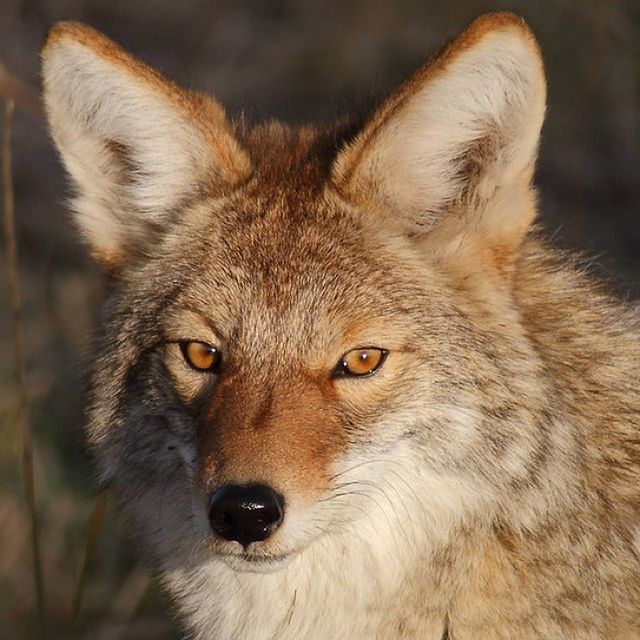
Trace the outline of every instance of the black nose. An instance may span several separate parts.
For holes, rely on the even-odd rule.
[[[266,485],[258,484],[249,485],[224,485],[215,490],[211,496],[209,518],[213,531],[223,538],[228,540],[237,541],[246,548],[251,542],[266,540],[282,522],[284,515],[284,498]]]

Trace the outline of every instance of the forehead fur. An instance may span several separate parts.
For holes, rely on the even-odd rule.
[[[259,144],[253,147],[253,153],[258,154],[263,143],[268,150],[261,157],[251,181],[231,197],[220,200],[203,199],[176,226],[166,243],[170,246],[168,263],[161,261],[155,265],[176,280],[175,260],[182,264],[181,273],[188,279],[175,302],[211,315],[217,326],[240,320],[242,325],[259,324],[262,332],[291,334],[305,341],[323,313],[327,324],[335,323],[337,318],[347,319],[344,325],[369,324],[393,311],[393,302],[417,292],[416,282],[424,276],[424,263],[406,238],[395,236],[368,212],[353,209],[327,187],[327,133],[288,130],[285,137],[274,135],[275,125],[251,134],[259,136]],[[297,326],[282,327],[282,323],[293,321]],[[237,326],[226,330],[227,334],[239,330]]]
[[[314,126],[292,127],[276,121],[250,127],[244,119],[240,119],[234,123],[234,131],[243,148],[248,152],[254,170],[252,181],[257,189],[268,192],[280,188],[290,193],[296,189],[308,193],[318,193],[326,184],[329,178],[338,153],[350,143],[360,131],[366,118],[363,112],[342,119],[335,123],[325,126]]]

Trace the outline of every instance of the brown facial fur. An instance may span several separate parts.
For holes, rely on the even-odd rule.
[[[283,380],[281,384],[260,384],[258,391],[237,378],[227,385],[221,384],[207,408],[200,434],[200,455],[205,486],[214,478],[217,484],[260,482],[270,485],[283,494],[308,502],[318,497],[326,488],[331,465],[344,448],[346,438],[337,413],[335,394],[328,381],[323,383],[312,379]]]

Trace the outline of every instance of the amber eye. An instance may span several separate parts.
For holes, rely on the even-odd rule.
[[[366,376],[375,372],[383,363],[388,352],[380,348],[368,347],[362,348],[354,349],[346,353],[338,364],[334,372],[334,376]]]
[[[179,345],[185,361],[195,370],[203,372],[211,372],[216,371],[219,365],[221,358],[220,352],[213,346],[203,342],[192,341],[190,342],[180,342]]]

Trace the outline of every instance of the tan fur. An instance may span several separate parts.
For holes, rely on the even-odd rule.
[[[215,101],[182,91],[87,27],[65,24],[54,29],[43,52],[45,96],[55,140],[77,186],[76,222],[101,262],[111,264],[113,289],[106,303],[94,371],[89,437],[105,480],[113,484],[136,535],[152,556],[193,637],[214,640],[281,638],[468,640],[632,640],[640,637],[640,322],[637,311],[611,298],[574,258],[551,247],[533,226],[537,198],[531,183],[546,95],[541,57],[533,35],[520,19],[507,13],[483,16],[366,118],[324,128],[228,122]],[[285,520],[271,537],[245,547],[213,534],[207,520],[208,496],[224,483],[267,483],[286,498]],[[364,379],[334,374],[345,352],[371,346],[389,353],[379,370]],[[220,349],[222,365],[217,373],[197,372],[181,356],[181,341],[203,341]],[[139,118],[139,106],[147,104],[159,120]],[[71,79],[59,75],[68,63],[75,69]]]

